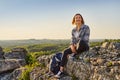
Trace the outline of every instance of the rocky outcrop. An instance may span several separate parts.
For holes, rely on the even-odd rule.
[[[13,70],[20,67],[25,65],[26,64],[24,59],[6,59],[4,60],[0,60],[0,73],[1,73]]]
[[[46,67],[47,68],[35,67],[30,73],[30,80],[58,80],[58,79],[54,78],[54,76],[50,77],[49,78],[46,74],[48,73],[48,68]],[[72,77],[70,76],[63,76],[63,77],[59,79],[59,80],[72,80]]]
[[[80,61],[73,61],[69,60],[67,66],[67,72],[69,75],[73,75],[74,76],[79,80],[89,80],[87,79],[92,80],[112,80],[110,79],[115,80],[119,80],[120,78],[120,61],[110,61],[105,59],[99,58],[90,58],[90,62],[89,63],[89,59],[85,58],[83,58],[83,60],[79,62]]]
[[[67,66],[65,67],[67,67],[66,70],[69,75],[76,77],[76,79],[83,80],[88,80],[89,79],[91,75],[90,74],[91,70],[90,72],[90,66],[87,64],[82,62],[76,61],[74,61],[68,60]]]
[[[24,69],[25,68],[21,68],[21,67],[26,65],[26,61],[25,60],[27,52],[24,48],[14,48],[10,51],[12,52],[6,53],[3,54],[2,48],[0,48],[0,52],[4,58],[5,59],[0,59],[0,80],[18,80],[18,79],[22,73]]]
[[[98,46],[91,48],[88,52],[84,52],[77,56],[76,55],[76,59],[73,60],[69,59],[67,64],[66,67],[66,71],[68,75],[66,76],[70,78],[67,80],[73,80],[71,79],[80,80],[119,80],[120,78],[120,47],[119,43],[114,42],[108,43],[107,44],[106,42],[101,45],[103,46]],[[50,58],[50,56],[45,56],[43,57],[39,57],[38,59],[40,62],[41,64],[41,62],[45,64],[46,67],[49,62]],[[41,73],[37,72],[39,73],[37,74],[35,71],[34,70],[32,74],[35,74],[37,78],[38,77],[41,77],[39,76],[43,77],[46,73],[39,75],[38,74],[40,74]],[[42,72],[45,70],[41,71],[43,70],[37,70],[36,68],[36,71]],[[63,77],[59,80],[64,80]],[[46,80],[46,78],[41,79],[44,80]],[[53,78],[49,80],[54,80]],[[35,80],[37,79],[33,79],[31,80]],[[65,76],[64,78],[66,78]]]
[[[112,49],[120,49],[120,43],[116,42],[104,42],[101,46],[101,48]]]
[[[47,70],[40,67],[35,67],[30,73],[30,79],[33,80],[47,80],[48,79],[45,75],[45,74]]]
[[[19,80],[22,74],[25,70],[28,70],[26,68],[22,67],[15,69],[14,71],[5,73],[0,75],[0,80]]]
[[[77,55],[75,59],[74,60],[70,58],[69,57],[68,62],[65,69],[66,73],[66,75],[61,77],[59,80],[119,80],[120,78],[120,43],[114,42],[105,42],[100,46],[96,46],[90,49],[89,51],[81,53],[82,54]],[[26,59],[24,59],[26,55],[25,54],[21,54],[20,49],[14,50],[14,48],[12,52],[15,52],[15,54],[15,56],[10,56],[13,55],[14,55],[13,53],[5,56],[6,59],[4,59],[0,62],[1,72],[0,76],[0,80],[18,80],[18,79],[24,70],[26,70],[26,68],[22,68],[21,70],[21,66],[25,65],[24,60]],[[35,67],[30,73],[30,79],[33,80],[58,80],[53,77],[49,77],[45,74],[49,71],[48,70],[50,60],[54,54],[52,55],[46,55],[38,57],[37,59],[40,63],[42,66]],[[24,57],[19,57],[19,55],[25,56]],[[23,61],[18,61],[19,59]],[[9,61],[12,60],[13,60],[13,62]],[[16,53],[16,52],[20,52],[18,53]],[[8,65],[7,66],[7,67],[4,66]],[[9,68],[12,67],[11,69]],[[12,59],[13,58],[15,59]]]
[[[5,59],[25,59],[26,57],[27,51],[23,48],[14,48],[10,51],[12,52],[7,53],[4,55]]]

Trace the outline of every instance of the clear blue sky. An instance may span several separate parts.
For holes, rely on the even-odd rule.
[[[78,13],[82,14],[83,17],[85,21],[85,24],[89,26],[91,31],[90,39],[116,39],[120,38],[120,0],[0,0],[0,40],[17,39],[29,39],[33,38],[38,39],[70,39],[71,37],[71,31],[74,26],[71,23],[74,14]]]

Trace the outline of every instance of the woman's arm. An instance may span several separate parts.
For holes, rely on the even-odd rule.
[[[74,28],[71,33],[72,37],[71,39],[71,43],[69,44],[73,45],[76,44],[76,39],[74,33]]]
[[[72,30],[72,36],[71,41],[70,45],[71,43],[70,47],[73,53],[76,53],[76,39],[74,35],[74,30]]]
[[[70,47],[73,53],[76,53],[76,45],[70,45]]]
[[[85,31],[85,33],[83,37],[83,39],[87,44],[89,42],[90,30],[88,26]]]

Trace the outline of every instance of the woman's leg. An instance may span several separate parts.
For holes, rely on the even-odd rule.
[[[77,51],[78,54],[84,52],[84,51],[88,51],[89,50],[89,46],[88,45],[85,41],[81,40],[79,46],[78,50]]]
[[[55,76],[56,78],[60,78],[60,76],[64,69],[64,67],[67,63],[68,59],[68,54],[72,54],[72,52],[71,48],[66,49],[63,53],[62,60],[60,66],[60,70]]]
[[[63,67],[67,64],[68,58],[68,54],[72,54],[72,52],[71,48],[67,48],[69,49],[66,49],[63,53],[61,64],[62,68]]]

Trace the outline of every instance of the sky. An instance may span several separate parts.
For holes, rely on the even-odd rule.
[[[77,13],[79,13],[83,16],[86,26],[87,24],[90,28],[90,39],[120,39],[120,0],[0,0],[0,40],[9,40],[28,39],[71,39],[71,31],[75,26],[71,24],[73,16]]]

